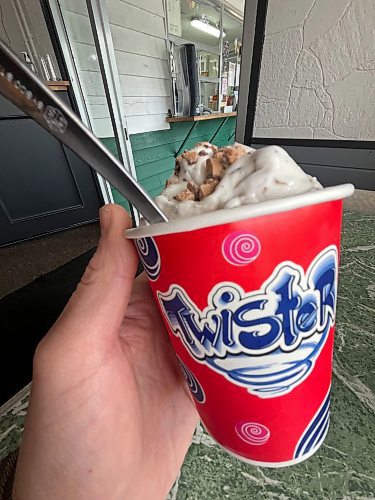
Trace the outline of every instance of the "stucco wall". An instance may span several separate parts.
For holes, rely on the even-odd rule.
[[[254,131],[254,137],[375,140],[375,0],[269,0],[269,4]]]

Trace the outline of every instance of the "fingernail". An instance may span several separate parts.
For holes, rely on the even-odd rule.
[[[109,230],[110,224],[111,214],[111,210],[109,205],[105,205],[100,208],[99,212],[100,226],[101,230],[101,234],[103,234]]]

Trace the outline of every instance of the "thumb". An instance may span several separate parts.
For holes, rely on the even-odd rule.
[[[123,208],[117,205],[112,204],[101,207],[100,216],[101,236],[97,250],[87,267],[85,272],[76,290],[68,303],[53,330],[64,330],[64,335],[70,336],[68,332],[75,337],[87,333],[92,340],[94,336],[104,336],[117,335],[119,327],[124,317],[132,289],[137,266],[138,258],[133,243],[125,238],[124,231],[131,227],[131,221],[129,216]]]

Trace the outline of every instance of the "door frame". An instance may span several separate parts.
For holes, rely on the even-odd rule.
[[[87,0],[86,3],[92,32],[93,36],[102,78],[116,144],[119,159],[126,171],[135,179],[137,179],[137,175],[124,107],[123,103],[121,86],[110,24],[107,5],[100,0]],[[129,203],[130,212],[135,226],[139,225],[141,216],[139,212],[133,205]]]
[[[78,73],[70,46],[61,11],[57,0],[40,0],[41,5],[51,39],[62,76],[70,82],[71,92],[69,92],[73,104],[74,110],[80,118],[83,123],[92,131],[92,127]],[[103,199],[104,203],[114,203],[114,201],[110,185],[101,175],[93,172],[94,178],[96,179],[99,191]]]
[[[375,190],[375,141],[349,140],[296,139],[254,137],[254,123],[264,40],[268,6],[268,0],[246,0],[244,16],[243,45],[243,52],[242,56],[236,134],[237,141],[257,148],[268,145],[279,145],[286,149],[308,173],[318,176],[325,185],[332,185],[344,182],[352,182],[358,189]]]

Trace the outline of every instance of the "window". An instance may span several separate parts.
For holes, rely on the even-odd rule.
[[[176,46],[191,42],[196,46],[200,94],[200,108],[202,112],[232,111],[237,104],[240,67],[242,31],[242,12],[235,9],[231,12],[222,6],[222,2],[217,2],[213,0],[167,0],[168,12],[168,20],[170,47],[172,54]]]

